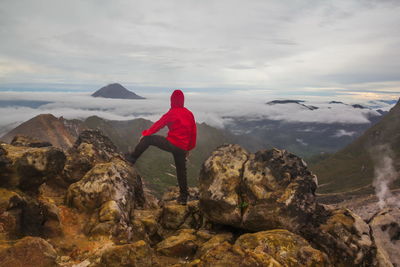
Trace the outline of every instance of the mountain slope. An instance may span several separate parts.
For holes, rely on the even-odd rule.
[[[101,88],[91,95],[94,97],[112,98],[117,99],[144,99],[144,97],[139,96],[132,92],[128,90],[120,84],[118,83],[113,83]]]
[[[58,119],[49,113],[45,115],[40,115],[22,124],[4,136],[3,140],[9,143],[15,135],[20,134],[31,136],[51,143],[55,146],[66,149],[72,146],[80,132],[85,129],[98,129],[111,139],[121,152],[125,152],[132,151],[138,142],[142,131],[148,128],[152,125],[151,121],[143,119],[138,119],[123,121],[106,120],[96,116],[90,117],[83,121],[77,120],[66,120],[62,118]],[[226,143],[238,143],[250,150],[259,149],[263,147],[248,136],[236,136],[231,134],[226,131],[212,127],[204,123],[197,125],[198,131],[197,146],[191,153],[190,159],[187,164],[188,178],[188,183],[190,186],[197,185],[198,175],[202,164],[212,151],[218,147]],[[136,166],[143,177],[156,192],[160,194],[166,190],[169,186],[173,186],[177,184],[174,164],[172,155],[151,146],[137,162]],[[166,135],[167,131],[164,129],[157,134]]]
[[[16,134],[31,136],[38,139],[52,143],[54,146],[66,149],[67,148],[72,146],[79,133],[82,129],[81,121],[75,120],[70,120],[68,121],[61,117],[57,118],[51,114],[41,114],[21,124],[6,134],[0,139],[6,142],[10,143]]]
[[[384,156],[381,152],[377,153],[376,148],[381,145],[387,145],[393,152],[392,156],[396,171],[400,171],[400,99],[399,101],[382,120],[370,128],[361,136],[348,146],[338,152],[316,164],[310,166],[311,170],[317,175],[321,186],[319,192],[342,192],[369,185],[372,183],[374,175],[374,167],[378,158],[378,160]]]

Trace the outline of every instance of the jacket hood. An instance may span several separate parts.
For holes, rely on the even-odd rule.
[[[184,95],[182,91],[180,90],[176,90],[172,93],[171,98],[171,108],[182,107],[184,107]]]

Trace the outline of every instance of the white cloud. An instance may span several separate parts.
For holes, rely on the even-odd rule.
[[[350,137],[355,135],[357,133],[353,131],[347,131],[343,129],[340,129],[332,136],[338,138],[345,136],[346,136]]]
[[[247,120],[267,119],[274,120],[281,120],[290,122],[343,123],[369,123],[368,115],[379,115],[376,111],[365,109],[356,109],[349,105],[339,104],[329,104],[325,101],[315,102],[305,102],[306,105],[313,105],[319,108],[315,110],[310,110],[298,104],[286,104],[268,105],[265,100],[257,95],[253,96],[237,94],[225,94],[187,93],[186,98],[186,105],[194,114],[198,122],[205,122],[213,126],[221,128],[232,122],[232,117],[241,117]],[[113,120],[126,120],[140,117],[155,121],[170,108],[169,94],[159,93],[147,94],[145,100],[128,100],[97,98],[91,97],[89,93],[33,92],[0,92],[1,101],[14,100],[26,100],[47,101],[52,102],[36,108],[22,107],[0,107],[0,132],[4,132],[16,123],[20,123],[40,114],[50,113],[56,116],[62,116],[68,119],[77,118],[82,119],[94,115]],[[341,131],[337,134],[349,135],[350,133]],[[389,104],[378,102],[383,106]]]
[[[254,89],[293,90],[313,86],[321,88],[342,87],[346,89],[353,84],[385,82],[397,82],[395,92],[399,92],[399,43],[400,5],[399,1],[367,1],[349,0],[327,1],[305,0],[288,2],[284,1],[196,0],[169,0],[99,1],[3,0],[0,9],[0,83],[102,84],[117,81],[138,86],[231,88]]]

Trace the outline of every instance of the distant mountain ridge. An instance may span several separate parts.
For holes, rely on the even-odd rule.
[[[135,93],[128,90],[120,84],[118,83],[114,83],[103,87],[95,92],[90,96],[97,97],[109,98],[118,99],[145,99],[145,98],[136,94]]]
[[[376,164],[376,157],[381,157],[385,156],[374,154],[373,150],[378,146],[383,145],[388,146],[393,152],[392,159],[394,163],[396,171],[400,173],[400,98],[397,103],[382,119],[354,141],[343,149],[318,163],[310,166],[311,170],[318,176],[319,183],[323,185],[319,190],[321,192],[340,192],[367,186],[371,184],[374,178],[374,167]],[[400,185],[400,181],[397,181],[398,185]]]
[[[247,134],[258,140],[262,145],[265,140],[270,145],[278,148],[287,150],[306,159],[321,155],[323,156],[329,153],[334,153],[343,148],[352,142],[366,130],[381,120],[383,116],[388,111],[377,110],[373,107],[356,104],[347,104],[343,102],[335,101],[315,103],[297,99],[285,99],[283,100],[273,100],[265,103],[266,106],[277,107],[271,111],[272,116],[268,116],[268,111],[264,117],[229,117],[230,123],[225,126],[231,132],[237,134]],[[326,117],[333,118],[345,110],[350,116],[353,112],[358,114],[363,113],[365,118],[365,122],[332,122],[321,120],[311,120],[318,117],[322,112]],[[290,116],[296,117],[300,113],[307,117],[309,115],[310,121],[285,120],[285,116],[290,118]],[[286,110],[288,115],[281,111]],[[332,116],[326,116],[329,112]]]
[[[115,144],[119,151],[124,152],[132,151],[138,142],[142,131],[148,128],[152,125],[151,121],[143,119],[136,119],[124,121],[118,121],[108,120],[95,116],[91,116],[84,120],[67,120],[61,117],[57,118],[50,114],[41,114],[23,123],[19,126],[12,130],[0,139],[8,143],[13,139],[15,135],[24,135],[33,137],[50,143],[65,150],[69,149],[83,130],[90,129],[100,130],[105,135]],[[238,143],[250,150],[263,148],[263,146],[247,136],[235,136],[226,131],[212,127],[204,123],[197,124],[197,147],[192,152],[187,166],[188,174],[188,182],[191,186],[196,185],[199,171],[203,162],[209,155],[214,150],[219,146],[228,143]],[[168,187],[176,185],[175,170],[173,159],[169,153],[163,152],[151,146],[135,165],[153,190],[160,194],[165,191]],[[167,133],[165,128],[159,134],[164,135]]]

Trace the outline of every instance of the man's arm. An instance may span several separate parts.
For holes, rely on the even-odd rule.
[[[167,125],[169,116],[169,114],[168,112],[165,114],[148,129],[143,131],[142,132],[142,136],[148,136],[153,134],[157,132],[161,129]]]
[[[188,146],[189,150],[193,149],[196,145],[197,133],[197,127],[195,122],[194,121],[192,127],[191,131],[189,147]]]

